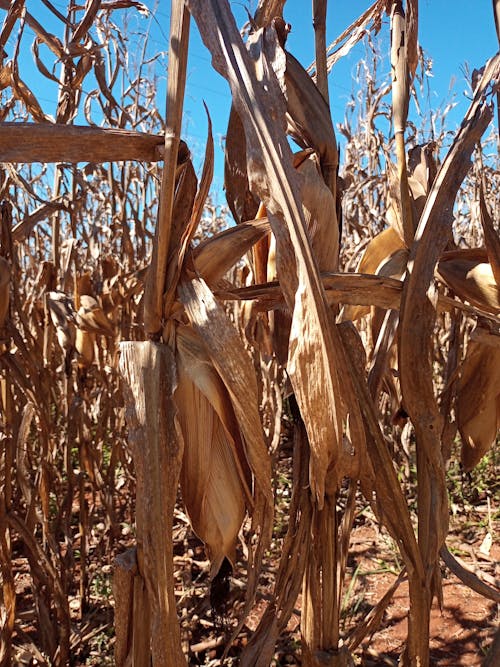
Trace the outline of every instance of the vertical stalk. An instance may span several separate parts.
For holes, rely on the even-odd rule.
[[[12,636],[15,623],[16,594],[11,555],[11,535],[7,517],[11,505],[12,491],[12,476],[14,461],[14,450],[13,425],[14,409],[11,383],[7,369],[0,366],[0,571],[2,583],[2,631],[0,641],[0,666],[11,665]],[[4,201],[0,207],[0,356],[5,353],[8,346],[2,343],[4,326],[8,318],[10,309],[11,267],[13,249],[11,234],[12,223],[11,206]]]
[[[188,51],[190,16],[183,0],[172,0],[168,72],[164,166],[162,176],[158,216],[151,263],[145,287],[144,323],[146,332],[152,336],[159,333],[162,326],[163,312],[163,294],[166,276],[170,237],[177,157],[180,140]]]
[[[7,519],[7,515],[10,508],[12,492],[13,441],[12,432],[12,398],[9,378],[3,375],[0,379],[0,423],[2,427],[3,434],[0,440],[0,570],[2,581],[2,630],[0,642],[0,666],[11,665],[12,638],[15,620],[16,596],[11,557],[11,534]]]
[[[327,0],[313,0],[313,24],[315,32],[315,51],[316,71],[315,82],[325,101],[329,107],[328,75],[327,71],[326,40],[326,26]]]
[[[144,664],[148,664],[150,647],[153,667],[178,667],[186,664],[182,651],[174,592],[173,551],[173,517],[183,452],[183,444],[179,437],[175,422],[176,410],[173,399],[176,377],[175,357],[167,345],[147,341],[142,343],[126,342],[121,344],[120,370],[124,379],[124,389],[127,420],[129,425],[129,441],[134,461],[137,479],[136,505],[137,553],[139,572],[145,583],[144,593],[147,597],[148,604],[144,605],[151,613],[151,633],[146,645],[148,653]],[[141,642],[143,638],[138,634],[133,639],[133,643]]]
[[[402,225],[405,244],[410,247],[413,241],[415,231],[410,198],[406,160],[405,140],[404,135],[406,126],[409,102],[409,80],[406,47],[406,22],[402,4],[402,0],[394,0],[391,13],[391,58],[393,109],[393,118],[399,187]]]
[[[497,36],[500,46],[500,0],[492,0],[495,24]],[[498,142],[498,152],[500,158],[500,89],[497,93],[497,120]]]
[[[55,210],[52,216],[52,261],[54,265],[56,274],[56,283],[57,281],[57,276],[59,272],[60,248],[60,211]],[[62,179],[61,176],[61,169],[59,165],[55,165],[55,171],[53,189],[53,197],[59,197]]]
[[[340,613],[341,566],[336,505],[337,494],[326,494],[323,509],[319,510],[312,497],[309,501],[313,504],[312,511],[312,546],[306,567],[303,583],[303,610],[301,628],[303,650],[302,663],[305,667],[318,667],[323,664],[328,664],[334,667],[350,664],[348,649],[339,649],[340,631],[339,627]],[[328,658],[328,663],[323,662]]]

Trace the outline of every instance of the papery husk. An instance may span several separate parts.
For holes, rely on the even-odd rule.
[[[196,270],[211,287],[215,286],[222,277],[254,244],[267,235],[270,229],[270,225],[266,217],[241,223],[205,240],[194,249],[193,254]]]
[[[331,191],[326,185],[321,172],[318,157],[313,153],[295,167],[302,177],[301,184],[302,206],[306,228],[315,260],[320,271],[334,272],[338,270],[339,246],[339,229],[337,224],[335,199]],[[291,312],[279,310],[273,314],[271,325],[275,352],[280,363],[285,365],[288,353],[289,336],[291,323]],[[277,280],[276,259],[276,243],[274,235],[271,235],[267,268],[267,281]]]
[[[339,243],[339,231],[335,211],[335,200],[330,189],[326,185],[322,176],[317,156],[312,154],[296,166],[297,170],[303,177],[301,183],[302,205],[306,227],[315,259],[320,270],[335,272],[338,267]],[[279,362],[284,365],[287,359],[291,319],[291,313],[287,310],[277,310],[271,317],[271,330],[273,338],[273,346]],[[275,237],[271,235],[267,268],[267,281],[277,280],[276,259],[276,244]]]
[[[436,276],[450,288],[462,301],[466,301],[480,309],[490,313],[496,314],[500,313],[500,294],[486,250],[478,248],[455,250],[443,253],[436,267]]]
[[[63,292],[57,291],[48,291],[45,296],[47,309],[52,323],[56,330],[56,337],[61,348],[65,355],[65,371],[69,376],[71,365],[71,360],[73,352],[76,347],[76,337],[75,314],[73,302],[71,298]],[[81,350],[82,343],[80,339],[78,345]]]
[[[241,437],[228,392],[213,365],[205,345],[191,327],[180,325],[176,333],[176,351],[178,382],[174,398],[178,409],[177,418],[184,438],[184,456],[180,479],[182,495],[193,529],[205,544],[211,563],[210,575],[215,577],[225,557],[234,567],[238,535],[243,522],[247,505],[251,506],[250,473],[244,454]]]
[[[91,276],[90,272],[86,272],[76,278],[75,290],[76,326],[75,348],[78,354],[78,365],[80,369],[87,369],[93,364],[95,357],[96,334],[114,337],[114,327],[104,312],[98,300],[93,294]]]
[[[434,155],[436,148],[435,142],[429,142],[429,143],[418,145],[411,148],[408,152],[408,167],[410,175],[408,180],[416,213],[415,221],[418,221],[422,212],[426,197],[433,183],[436,176],[438,167]]]
[[[377,275],[379,267],[382,267],[394,254],[400,259],[401,251],[405,251],[404,243],[401,237],[394,228],[390,226],[375,236],[367,245],[360,261],[357,271],[359,273]],[[370,313],[370,306],[348,306],[344,309],[343,316],[343,320],[356,320]],[[390,275],[385,277],[394,277]]]
[[[77,328],[76,331],[75,342],[74,346],[78,355],[77,359],[79,368],[89,368],[93,363],[95,356],[95,350],[96,334],[94,333]]]
[[[88,295],[80,295],[80,306],[76,314],[76,321],[79,328],[83,331],[110,336],[114,336],[114,329],[113,325],[107,317],[99,303],[95,297]]]
[[[495,442],[500,425],[500,349],[471,340],[468,345],[467,352],[461,366],[458,384],[456,405],[455,409],[457,423],[462,439],[461,460],[466,471],[470,470],[477,465],[483,456],[488,452]]]
[[[500,286],[500,237],[494,226],[493,220],[490,214],[484,198],[483,188],[481,186],[480,193],[480,218],[484,236],[484,240],[489,263],[490,263],[493,275],[498,286]]]

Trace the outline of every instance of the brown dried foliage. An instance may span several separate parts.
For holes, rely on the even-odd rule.
[[[461,435],[463,466],[473,468],[496,440],[500,421],[498,172],[482,151],[481,138],[492,118],[490,99],[499,92],[500,58],[492,57],[478,77],[471,106],[449,150],[442,149],[443,135],[418,146],[418,131],[407,119],[411,88],[418,99],[418,2],[377,1],[326,49],[326,1],[313,1],[317,65],[314,80],[286,48],[286,2],[261,0],[245,45],[226,1],[173,0],[166,122],[156,107],[153,61],[126,66],[128,44],[114,20],[117,10],[144,7],[136,1],[69,3],[67,16],[47,2],[64,36],[49,34],[21,1],[0,2],[6,13],[0,35],[0,49],[18,28],[13,56],[1,65],[0,182],[0,566],[2,585],[0,664],[17,659],[21,632],[14,575],[22,553],[31,581],[35,641],[27,646],[39,663],[65,665],[83,642],[74,627],[90,605],[92,547],[104,562],[129,545],[120,528],[136,519],[136,544],[116,561],[116,664],[186,665],[176,610],[173,528],[178,483],[194,530],[205,544],[213,583],[242,556],[237,537],[243,540],[247,577],[240,613],[232,618],[227,651],[254,605],[273,529],[272,469],[278,459],[284,395],[293,395],[299,409],[293,428],[292,497],[274,587],[263,616],[239,658],[242,665],[268,665],[302,591],[302,665],[352,665],[355,649],[375,631],[399,581],[409,578],[410,603],[404,665],[429,663],[429,612],[433,597],[440,595],[439,555],[467,584],[494,600],[499,593],[465,573],[446,548],[448,513],[446,470],[456,432]],[[218,70],[229,82],[233,101],[226,142],[226,191],[237,225],[194,246],[209,193],[214,153],[210,121],[203,172],[198,183],[187,145],[180,138],[191,13]],[[358,491],[398,545],[405,570],[360,628],[341,634],[340,612]],[[384,12],[392,15],[392,105],[385,100],[390,85],[377,82],[376,62],[359,64],[364,112],[355,118],[356,98],[339,129],[347,142],[340,174],[337,142],[328,104],[328,71],[359,40],[379,30]],[[397,419],[410,419],[417,464],[418,534],[391,455],[402,438]],[[33,51],[37,69],[59,92],[53,120],[19,74],[19,52],[25,47],[24,24],[36,33]],[[293,156],[287,137],[292,137],[302,150]],[[382,130],[392,117],[395,138]]]

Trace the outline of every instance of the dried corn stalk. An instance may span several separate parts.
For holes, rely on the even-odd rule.
[[[0,256],[0,329],[4,326],[9,309],[10,293],[10,281],[11,271],[9,262],[4,258]]]
[[[420,635],[409,638],[410,650],[415,650],[424,664],[428,661],[428,646],[429,610],[433,594],[439,589],[439,576],[438,565],[439,551],[444,542],[448,525],[448,504],[446,491],[444,461],[441,449],[441,438],[443,419],[439,412],[434,394],[432,358],[432,336],[436,315],[435,305],[429,297],[435,266],[449,239],[453,215],[453,205],[458,189],[470,166],[470,156],[476,143],[482,135],[491,119],[492,113],[486,101],[492,80],[498,83],[500,76],[500,57],[496,56],[488,62],[472,103],[450,150],[437,175],[430,192],[416,232],[417,243],[413,246],[403,292],[399,333],[399,365],[404,408],[411,417],[415,429],[417,444],[417,464],[419,491],[419,515],[418,538],[427,578],[420,600]]]

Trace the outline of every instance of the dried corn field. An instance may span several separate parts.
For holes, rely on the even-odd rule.
[[[61,31],[52,33],[24,0],[0,0],[4,18],[0,32],[0,446],[0,664],[173,666],[191,664],[342,666],[368,664],[499,664],[500,640],[493,629],[500,594],[494,566],[498,489],[494,484],[500,414],[500,134],[500,54],[472,74],[470,106],[451,142],[447,139],[445,111],[426,142],[408,110],[418,101],[426,74],[418,36],[418,0],[376,0],[333,44],[326,43],[327,0],[312,0],[316,61],[307,69],[287,49],[286,0],[263,0],[240,34],[227,0],[171,0],[166,104],[156,96],[161,58],[131,57],[122,17],[126,11],[143,20],[145,42],[149,9],[136,0],[69,0],[66,11],[43,0]],[[181,132],[191,23],[196,22],[215,69],[228,81],[230,114],[225,143],[226,217],[213,203],[214,146],[210,117],[203,166],[198,175]],[[443,604],[443,578],[454,576],[480,600],[483,656],[436,661],[434,610]],[[459,560],[450,541],[461,518],[455,481],[460,474],[482,479],[488,514],[483,567]],[[332,119],[328,103],[334,64],[362,39],[369,44],[363,79],[342,117]],[[354,567],[360,544],[353,531],[367,525],[378,538],[372,560],[392,549],[393,575],[367,604]],[[36,68],[58,95],[54,117],[24,78],[21,57],[30,47]],[[382,639],[390,603],[404,588],[403,635],[391,654]],[[384,47],[391,61],[391,81],[379,80],[371,39],[390,20],[390,34]],[[491,17],[500,40],[500,1],[493,0]]]

